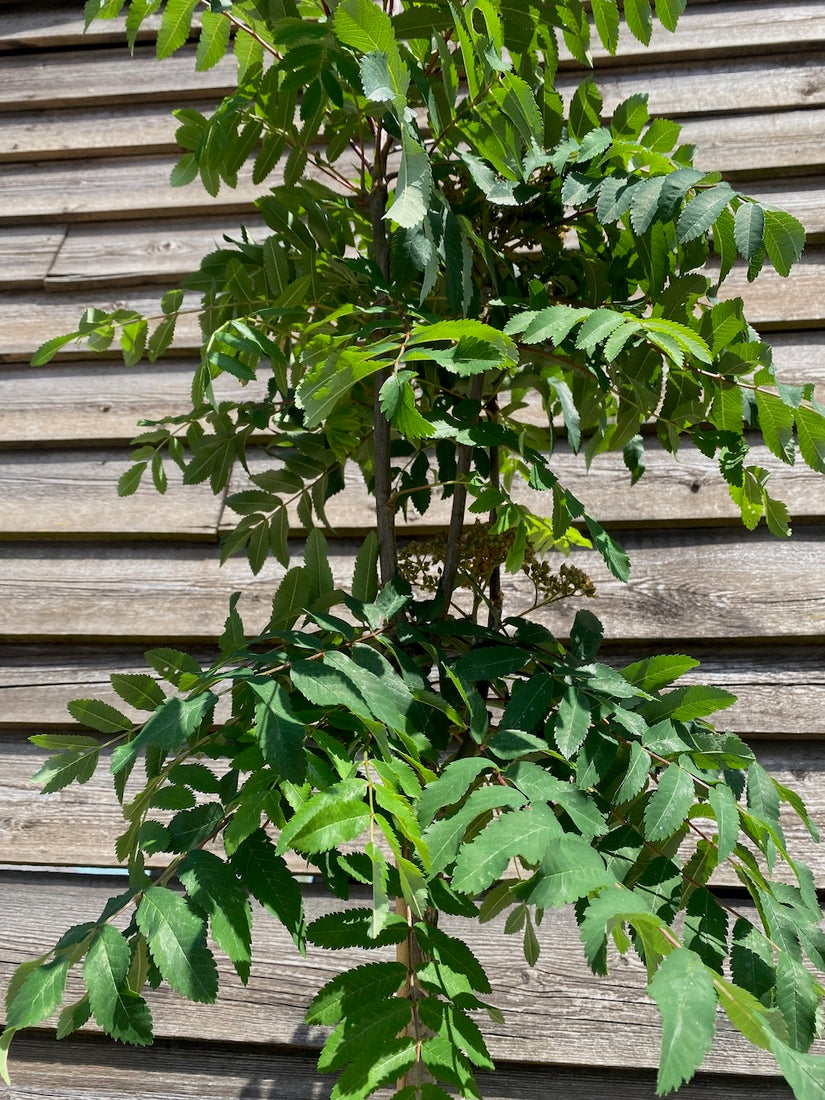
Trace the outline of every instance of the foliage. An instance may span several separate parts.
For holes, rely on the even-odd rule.
[[[825,471],[825,414],[808,387],[781,385],[739,299],[722,300],[718,289],[738,259],[754,279],[766,262],[785,276],[804,246],[800,224],[695,167],[674,123],[649,117],[644,95],[633,95],[604,119],[597,85],[587,77],[565,107],[555,85],[560,48],[587,64],[592,22],[604,48],[615,52],[621,19],[616,0],[563,0],[373,3],[369,0],[88,0],[87,19],[125,14],[130,44],[145,17],[159,12],[158,56],[168,56],[197,34],[197,67],[205,70],[235,50],[238,86],[209,117],[189,107],[176,111],[183,154],[171,183],[199,180],[211,195],[251,170],[269,233],[259,240],[243,229],[162,300],[160,316],[87,310],[77,331],[48,341],[34,359],[42,364],[76,338],[97,351],[119,344],[127,364],[165,354],[182,311],[197,311],[204,341],[188,414],[144,425],[119,491],[133,493],[146,470],[163,493],[168,461],[219,494],[239,460],[252,486],[227,497],[239,521],[223,542],[223,558],[243,550],[256,573],[272,553],[285,569],[264,631],[250,638],[233,598],[215,663],[206,668],[172,648],[146,653],[153,674],[111,677],[123,702],[150,715],[140,723],[95,699],[74,702],[72,716],[100,735],[33,738],[54,753],[35,778],[46,792],[89,779],[105,747],[126,823],[116,854],[129,868],[129,887],[97,919],[71,929],[47,955],[18,969],[8,994],[4,1054],[14,1031],[46,1020],[61,1002],[69,969],[80,966],[87,993],[60,1014],[59,1036],[92,1019],[115,1039],[146,1044],[153,1028],[143,989],[164,983],[192,1001],[213,1002],[218,992],[215,945],[245,983],[251,969],[252,898],[286,927],[298,947],[389,949],[326,984],[309,1007],[307,1021],[332,1028],[319,1060],[322,1071],[341,1071],[332,1097],[355,1100],[397,1080],[401,1097],[478,1096],[474,1072],[493,1065],[475,1013],[496,1015],[488,979],[468,945],[436,925],[439,912],[488,920],[503,913],[532,963],[540,951],[534,928],[546,909],[574,904],[587,963],[604,975],[612,949],[640,956],[663,1021],[659,1093],[689,1082],[712,1044],[719,1007],[750,1042],[772,1052],[799,1100],[823,1096],[821,1061],[806,1052],[820,1029],[822,988],[807,966],[825,968],[825,945],[811,872],[788,853],[779,815],[784,804],[816,832],[800,799],[767,775],[744,743],[706,720],[734,698],[709,686],[673,686],[695,661],[660,655],[617,670],[597,659],[603,631],[590,611],[578,610],[567,646],[543,627],[538,609],[564,596],[593,594],[592,580],[571,562],[553,571],[545,552],[591,544],[617,579],[629,577],[628,556],[552,470],[560,440],[585,460],[621,450],[633,481],[642,476],[648,430],[675,456],[684,437],[715,459],[746,524],[789,535],[787,508],[770,494],[768,472],[747,460],[754,432],[780,461]],[[362,543],[347,590],[339,587],[327,556],[325,507],[354,463],[375,500],[376,532]],[[290,854],[305,856],[343,908],[307,924]],[[440,536],[397,547],[395,517],[449,499],[450,527]],[[707,884],[726,860],[753,901],[752,917],[731,908]],[[624,0],[628,30],[646,44],[654,22],[648,0]],[[504,574],[525,574],[533,601],[506,600]],[[290,563],[292,509],[307,533],[301,565]],[[673,31],[685,0],[656,0],[656,17]],[[217,402],[212,383],[227,373],[238,380],[238,400]],[[546,493],[543,513],[524,505],[523,484]],[[371,891],[371,905],[347,904],[354,884]],[[159,875],[145,866],[156,855],[168,861]],[[268,469],[248,461],[263,445]]]

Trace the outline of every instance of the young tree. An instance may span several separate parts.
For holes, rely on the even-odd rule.
[[[597,660],[603,630],[591,612],[578,611],[566,646],[543,625],[541,609],[564,596],[593,594],[591,579],[571,562],[552,569],[546,552],[592,544],[616,578],[628,579],[629,558],[553,470],[559,437],[586,462],[606,450],[621,451],[634,481],[643,475],[646,429],[674,456],[684,437],[715,458],[746,525],[789,535],[787,509],[770,495],[767,471],[749,463],[745,430],[758,432],[777,458],[825,471],[825,415],[809,388],[781,385],[739,299],[719,300],[719,287],[740,256],[753,279],[767,261],[785,276],[804,246],[800,224],[695,167],[674,123],[649,117],[644,94],[633,95],[604,120],[596,83],[585,78],[566,107],[555,85],[561,43],[586,65],[592,24],[605,49],[615,52],[621,18],[616,0],[452,0],[130,0],[88,0],[87,19],[125,14],[130,44],[146,16],[160,12],[159,57],[184,45],[199,10],[198,67],[204,70],[235,49],[238,86],[209,117],[187,107],[176,112],[183,154],[171,183],[231,187],[250,160],[269,234],[258,240],[242,230],[163,300],[161,317],[88,310],[77,331],[48,341],[34,359],[43,364],[70,340],[100,351],[118,343],[128,364],[166,352],[181,310],[197,308],[204,340],[189,412],[143,431],[119,491],[132,493],[147,469],[162,493],[170,459],[190,485],[208,479],[216,494],[262,433],[271,462],[227,501],[240,520],[224,542],[223,557],[244,549],[255,572],[272,553],[285,568],[263,633],[248,637],[234,597],[212,667],[168,647],[146,653],[153,674],[112,676],[115,691],[149,717],[138,724],[101,700],[77,700],[70,712],[97,735],[32,738],[55,753],[35,777],[46,792],[89,779],[105,746],[126,823],[116,854],[129,867],[129,885],[96,919],[69,929],[47,956],[20,966],[9,988],[3,1055],[15,1031],[47,1019],[60,1003],[69,969],[81,967],[86,993],[61,1011],[59,1037],[93,1020],[114,1038],[144,1045],[153,1035],[144,987],[165,984],[192,1001],[214,1001],[219,983],[208,934],[245,982],[251,969],[251,897],[288,928],[297,946],[386,948],[379,960],[340,974],[317,993],[306,1019],[331,1028],[318,1068],[341,1072],[332,1097],[355,1100],[395,1081],[404,1099],[478,1095],[473,1070],[493,1066],[474,1013],[488,1011],[489,982],[471,947],[438,926],[439,913],[486,921],[506,910],[531,962],[539,951],[533,924],[547,908],[574,904],[588,964],[605,974],[610,946],[640,955],[664,1023],[658,1092],[689,1082],[713,1042],[717,1008],[754,1044],[771,1051],[799,1100],[825,1095],[825,1061],[807,1053],[819,1027],[822,988],[805,963],[825,969],[825,943],[812,873],[787,852],[779,817],[785,803],[816,833],[800,799],[769,776],[738,737],[713,730],[706,717],[734,700],[718,688],[672,685],[697,662],[683,656],[657,656],[617,669]],[[360,547],[347,588],[337,585],[326,555],[324,504],[343,487],[346,464],[357,464],[375,501],[375,530]],[[307,923],[288,854],[304,856],[341,904],[338,912]],[[399,544],[395,516],[450,501],[444,534]],[[707,883],[720,862],[728,860],[756,905],[753,920],[720,902]],[[654,24],[650,0],[624,0],[628,30],[646,44]],[[307,533],[302,564],[290,564],[287,540],[292,506]],[[222,373],[239,379],[238,400],[217,403],[211,384]],[[673,31],[686,0],[656,0],[656,17]],[[368,908],[346,904],[353,882],[373,891]],[[527,576],[533,606],[517,601],[510,574]],[[544,493],[541,514],[524,504],[524,483]],[[777,860],[792,870],[795,886],[772,878]],[[231,717],[215,721],[219,697],[231,699]],[[144,862],[160,853],[169,864],[157,875]]]

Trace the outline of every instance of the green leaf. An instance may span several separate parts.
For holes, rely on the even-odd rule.
[[[592,0],[592,9],[596,28],[602,43],[611,55],[615,53],[618,45],[619,33],[619,13],[616,0]]]
[[[276,774],[293,783],[302,784],[306,776],[307,762],[304,741],[307,728],[294,714],[288,693],[276,680],[251,677],[247,682],[259,699],[255,709],[255,717],[258,738],[266,761]]]
[[[806,1052],[819,1032],[821,990],[808,969],[786,951],[780,950],[778,954],[776,973],[776,1004],[785,1019],[788,1031],[788,1040],[791,1047],[798,1051]]]
[[[715,814],[717,825],[717,835],[718,857],[720,863],[732,854],[738,842],[739,832],[739,807],[736,799],[729,787],[721,783],[711,788],[708,795],[710,804]]]
[[[336,8],[334,20],[334,28],[336,36],[342,43],[364,53],[379,51],[385,54],[391,54],[397,47],[393,25],[389,17],[368,0],[344,0]]]
[[[149,719],[135,737],[123,747],[124,751],[112,757],[111,774],[116,775],[135,759],[139,751],[151,746],[159,749],[172,750],[178,748],[195,733],[217,702],[217,697],[210,692],[205,692],[189,699],[167,698]]]
[[[695,798],[694,782],[690,774],[677,764],[670,764],[660,776],[657,787],[653,792],[645,809],[644,818],[644,835],[650,841],[665,839],[673,835],[683,823]]]
[[[680,215],[677,224],[677,235],[680,243],[686,243],[701,236],[709,230],[720,215],[727,207],[735,193],[728,184],[719,184],[699,192],[687,204]]]
[[[672,32],[676,30],[677,24],[679,18],[686,8],[687,0],[656,0],[656,14],[660,21],[666,29]]]
[[[554,737],[558,748],[562,755],[570,759],[580,747],[584,740],[590,725],[591,718],[590,703],[587,697],[578,693],[574,686],[569,686],[560,701],[554,727]]]
[[[91,699],[80,699],[71,701],[66,705],[69,712],[74,719],[83,725],[106,734],[112,734],[124,732],[131,730],[135,724],[132,720],[110,705],[102,701]]]
[[[164,9],[160,28],[158,32],[156,48],[158,58],[162,59],[168,57],[185,43],[189,34],[192,13],[197,5],[199,0],[169,0]]]
[[[391,961],[366,964],[338,974],[318,992],[306,1013],[306,1023],[324,1026],[333,1026],[353,1014],[362,1005],[385,1001],[394,996],[405,984],[407,973],[403,963]]]
[[[255,829],[239,845],[231,857],[231,865],[245,887],[256,900],[285,926],[299,950],[304,951],[306,934],[303,902],[300,887],[282,857],[278,855],[272,842],[262,829]]]
[[[760,427],[765,443],[773,454],[787,464],[793,464],[796,451],[793,432],[795,412],[778,396],[757,387],[755,395]]]
[[[502,874],[511,858],[519,854],[531,863],[538,863],[549,846],[561,842],[562,830],[555,815],[549,808],[540,805],[521,810],[514,810],[493,819],[471,843],[461,846],[451,882],[455,889],[469,895],[476,895],[491,886]]]
[[[800,451],[805,462],[810,468],[820,473],[825,473],[825,417],[818,412],[805,406],[801,406],[795,410],[796,424]]]
[[[402,154],[393,199],[384,216],[403,228],[411,229],[420,224],[427,215],[432,184],[432,173],[429,157],[424,147],[410,137],[405,130],[402,134]]]
[[[647,752],[636,742],[630,742],[630,760],[623,780],[615,796],[615,800],[618,805],[631,800],[644,790],[647,783],[651,765],[651,759]]]
[[[296,390],[296,402],[305,412],[305,426],[309,429],[315,428],[326,419],[335,407],[356,383],[382,369],[384,364],[380,359],[372,358],[368,352],[351,347],[337,348],[326,358],[306,372]]]
[[[805,242],[805,230],[801,223],[789,214],[783,211],[765,210],[764,245],[771,263],[781,276],[787,277],[793,264],[801,257]]]
[[[678,948],[665,958],[648,987],[648,992],[658,1005],[662,1018],[663,1029],[659,1070],[657,1077],[657,1096],[672,1091],[691,1080],[711,1047],[714,1035],[717,998],[713,978],[703,962],[694,952],[684,948]]]
[[[652,12],[649,0],[625,0],[624,11],[626,22],[632,34],[645,46],[649,45],[652,31]]]
[[[412,1013],[409,1000],[399,997],[363,1004],[359,1010],[342,1021],[327,1039],[318,1061],[319,1072],[333,1072],[342,1068],[348,1062],[358,1064],[371,1059],[374,1052],[382,1049],[386,1043],[404,1032]],[[354,1077],[356,1072],[354,1068],[350,1076]],[[363,1066],[365,1074],[369,1070]]]
[[[724,689],[705,685],[690,685],[675,688],[658,699],[644,705],[641,710],[645,718],[651,725],[666,717],[676,721],[686,722],[709,715],[733,705],[736,701],[736,696]]]
[[[196,70],[203,71],[210,69],[220,61],[227,51],[230,39],[231,24],[229,19],[223,14],[215,14],[211,12],[203,12],[201,16],[201,28],[196,57]]]
[[[110,675],[112,686],[119,696],[128,704],[138,709],[149,711],[153,711],[164,702],[165,697],[163,692],[154,679],[147,674],[121,674],[115,673]]]
[[[480,680],[492,680],[509,675],[523,668],[530,658],[530,654],[526,650],[513,646],[502,645],[485,647],[472,650],[458,658],[452,670],[463,680],[474,683]]]
[[[145,891],[136,912],[137,924],[147,940],[152,959],[163,977],[177,993],[195,1002],[214,1003],[218,988],[218,976],[214,959],[206,944],[206,926],[204,920],[196,915],[183,898],[164,887],[152,886]]]
[[[193,904],[209,917],[212,937],[227,956],[244,984],[248,981],[251,963],[252,914],[246,891],[232,868],[211,852],[196,850],[188,853],[179,870],[178,876]]]
[[[14,1031],[35,1025],[51,1016],[61,1001],[71,960],[66,957],[59,957],[35,966],[27,973],[25,978],[8,1001],[6,1016],[6,1029]]]
[[[489,979],[484,969],[472,951],[464,941],[430,924],[419,922],[414,925],[415,938],[422,950],[432,961],[425,971],[419,971],[420,974],[427,973],[433,976],[438,969],[448,970],[453,979],[458,979],[464,989],[487,994],[492,992]]]
[[[269,629],[274,632],[288,630],[292,627],[306,605],[306,595],[308,583],[304,567],[294,567],[289,569],[282,579],[273,598]]]
[[[541,908],[560,907],[574,902],[595,890],[612,884],[612,880],[599,853],[585,840],[571,835],[561,835],[548,846],[537,874],[517,889],[516,893],[529,903]]]
[[[652,692],[664,687],[699,665],[697,659],[684,655],[661,655],[641,660],[625,667],[621,672],[628,681],[646,692]]]
[[[408,1069],[415,1064],[417,1057],[416,1043],[412,1037],[400,1037],[386,1040],[377,1051],[373,1051],[351,1063],[341,1075],[332,1090],[329,1100],[362,1100],[383,1086],[402,1078]]]
[[[445,809],[460,801],[470,791],[479,775],[494,768],[491,762],[479,757],[466,757],[450,762],[444,769],[439,778],[428,783],[423,790],[418,803],[417,814],[421,826],[427,826],[441,808]]]
[[[365,538],[357,554],[354,566],[352,589],[352,594],[354,598],[364,603],[370,603],[375,600],[378,592],[378,573],[377,569],[379,546],[376,531],[370,531]]]
[[[370,908],[358,908],[327,914],[312,921],[307,929],[307,938],[311,943],[329,950],[337,950],[356,947],[367,949],[399,943],[406,939],[407,923],[403,918],[393,913],[387,914],[388,920],[377,936],[373,934],[373,924],[374,910]]]
[[[757,203],[750,203],[744,202],[736,211],[734,223],[734,238],[739,252],[747,261],[751,261],[762,247],[765,224],[765,214],[763,208]]]
[[[825,1059],[820,1055],[815,1055],[799,1052],[786,1045],[768,1032],[770,1048],[776,1059],[782,1073],[793,1090],[795,1100],[821,1100],[825,1093]]]
[[[79,752],[62,752],[49,758],[33,776],[31,781],[40,787],[41,793],[48,794],[62,789],[73,782],[81,784],[89,781],[95,772],[98,761],[98,752],[85,749]]]
[[[131,949],[125,937],[111,925],[104,923],[93,939],[84,963],[83,972],[91,1013],[100,1027],[113,1038],[136,1045],[146,1045],[152,1042],[152,1017],[148,1006],[142,997],[128,987],[128,975],[131,958]]]
[[[453,860],[457,854],[464,835],[473,822],[489,814],[491,810],[507,807],[515,809],[523,805],[527,800],[524,794],[505,786],[494,785],[479,788],[472,792],[457,812],[450,817],[437,819],[429,825],[424,833],[430,857],[430,869],[433,874],[445,869]]]

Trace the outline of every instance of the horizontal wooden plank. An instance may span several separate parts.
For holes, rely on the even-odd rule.
[[[798,645],[738,650],[716,643],[711,649],[692,642],[677,647],[700,661],[700,666],[686,675],[684,683],[708,683],[735,693],[737,702],[718,716],[720,724],[743,736],[765,738],[785,737],[825,739],[825,656],[821,646]],[[76,642],[71,646],[0,645],[0,667],[4,668],[0,690],[0,729],[19,731],[44,727],[57,728],[74,725],[66,708],[68,701],[81,697],[97,697],[123,708],[109,682],[110,673],[148,671],[141,649],[121,646],[111,641],[104,647],[84,646]],[[648,650],[616,650],[608,637],[604,652],[605,659],[619,667],[648,654]],[[193,651],[205,668],[215,659],[214,651]]]
[[[185,216],[205,206],[216,213],[247,214],[253,212],[253,200],[268,189],[266,185],[252,185],[251,166],[241,170],[237,189],[222,187],[217,197],[209,196],[198,180],[180,189],[171,187],[168,179],[177,157],[121,156],[67,161],[45,161],[41,163],[5,164],[0,167],[0,186],[9,197],[9,205],[4,208],[3,219],[13,225],[48,220],[80,221],[110,218],[124,219]]]
[[[703,113],[720,115],[770,110],[786,110],[825,106],[825,73],[820,52],[785,54],[772,53],[769,57],[738,58],[733,54],[720,59],[693,61],[673,67],[669,65],[638,64],[622,72],[609,68],[597,74],[597,83],[603,98],[605,110],[609,115],[618,103],[638,92],[648,93],[650,113],[675,118]],[[557,83],[558,90],[566,97],[571,96],[583,74],[560,73]]]
[[[9,10],[0,12],[0,51],[44,50],[69,47],[87,47],[104,43],[125,43],[125,17],[94,21],[86,31],[83,17],[77,15],[77,6],[64,0],[40,0],[36,8],[30,5],[24,10]],[[150,16],[138,32],[138,41],[155,38],[160,22],[160,16]]]
[[[141,429],[138,420],[178,415],[191,409],[190,395],[194,361],[173,359],[130,367],[104,358],[93,362],[64,361],[38,368],[6,365],[0,372],[0,440],[3,447],[54,444],[87,446],[91,444],[128,444]],[[246,398],[265,389],[250,382],[243,391],[237,380],[228,375],[221,375],[213,384],[218,401]],[[74,327],[80,314],[75,313],[72,319],[62,319]]]
[[[752,113],[741,115],[687,118],[682,121],[681,142],[697,146],[695,162],[700,169],[721,171],[730,179],[764,174],[768,169],[774,177],[821,171],[823,164],[823,151],[819,136],[825,123],[825,111],[813,108],[808,110]],[[742,189],[747,191],[748,187],[742,183]]]
[[[281,1050],[247,1043],[234,1046],[160,1041],[147,1050],[116,1045],[93,1036],[73,1037],[58,1043],[49,1035],[24,1033],[14,1038],[10,1063],[12,1081],[7,1100],[31,1100],[36,1096],[60,1096],[62,1100],[138,1100],[225,1100],[277,1098],[281,1100],[317,1100],[328,1092],[334,1077],[316,1074],[313,1054],[299,1049]],[[617,1100],[654,1100],[656,1075],[653,1071],[581,1067],[521,1065],[501,1062],[494,1074],[478,1074],[480,1090],[485,1100],[546,1100],[550,1096],[563,1096],[570,1100],[587,1100],[608,1095]],[[740,1075],[699,1073],[684,1091],[691,1100],[791,1100],[791,1092],[779,1079]]]
[[[117,866],[114,846],[116,837],[126,828],[108,770],[108,754],[104,754],[95,776],[82,786],[73,784],[54,794],[41,795],[30,780],[49,754],[7,733],[0,738],[0,849],[3,864],[109,868]],[[825,741],[800,741],[788,740],[754,742],[757,757],[776,779],[801,794],[814,820],[825,830]],[[790,853],[811,865],[818,882],[825,887],[825,853],[820,845],[815,845],[799,819],[790,812],[782,817]],[[713,878],[716,886],[735,887],[740,883],[732,869],[724,865]],[[291,860],[294,871],[311,874],[313,869],[297,856]],[[154,866],[165,866],[163,855],[148,860]],[[131,780],[129,790],[133,795],[141,788]],[[778,868],[776,873],[788,878],[785,868]],[[114,699],[121,709],[126,709],[122,701]]]
[[[605,454],[596,457],[587,471],[583,458],[560,444],[548,462],[565,487],[571,490],[604,525],[628,528],[656,526],[709,526],[741,523],[740,514],[714,462],[702,455],[694,445],[685,442],[675,459],[654,439],[645,442],[645,475],[633,487],[621,454]],[[797,522],[814,522],[825,517],[825,478],[801,464],[790,468],[773,457],[764,445],[753,441],[749,460],[772,472],[772,491],[787,504]],[[329,500],[326,511],[331,527],[341,536],[363,535],[375,526],[374,503],[355,464],[346,467],[346,489]],[[396,522],[403,533],[432,532],[449,524],[451,500],[435,499],[425,514],[420,516],[411,506],[406,518],[400,513]],[[248,456],[248,473],[238,464],[229,483],[230,494],[254,487],[249,478],[273,466],[273,458],[251,451]],[[530,489],[522,483],[514,483],[514,498],[541,514],[547,506],[546,495]],[[227,506],[220,520],[224,530],[233,529],[240,517]],[[298,534],[301,529],[294,507],[290,511],[292,533]],[[533,422],[535,417],[524,415],[525,422]]]
[[[746,267],[737,265],[721,286],[720,298],[742,297],[746,316],[757,327],[767,331],[773,328],[810,327],[821,327],[825,322],[822,290],[825,285],[825,251],[821,247],[808,249],[787,277],[782,277],[768,265],[756,280],[748,284]]]
[[[476,927],[454,917],[443,921],[445,931],[465,936],[487,970],[494,993],[491,999],[506,1013],[504,1025],[478,1019],[495,1058],[549,1065],[560,1063],[593,1067],[653,1068],[658,1057],[660,1028],[655,1007],[645,994],[645,971],[639,960],[626,956],[607,978],[595,980],[586,969],[573,913],[566,909],[547,913],[538,933],[543,952],[534,969],[519,961],[519,944],[503,940],[500,920]],[[304,1009],[315,991],[343,968],[381,957],[381,953],[353,950],[325,953],[313,948],[300,958],[287,933],[256,911],[255,922],[256,962],[248,986],[243,987],[221,963],[221,995],[216,1006],[192,1006],[165,992],[147,994],[159,1037],[244,1042],[251,1034],[260,1042],[316,1047],[326,1032],[303,1024]],[[5,985],[12,964],[47,950],[68,925],[95,917],[118,883],[89,880],[76,884],[54,875],[35,880],[7,873],[0,880],[0,900],[5,915],[0,984]],[[721,1018],[715,1043],[702,1068],[708,1072],[778,1075],[771,1057],[746,1045]],[[307,908],[312,917],[331,911],[328,900],[308,889]],[[71,974],[67,990],[71,996],[78,980]]]
[[[219,247],[228,247],[224,238],[239,239],[241,218],[216,218],[208,215],[204,217],[160,222],[109,223],[101,225],[74,225],[70,226],[44,281],[47,288],[119,286],[149,282],[179,281],[185,274],[197,269],[203,256]],[[242,223],[253,239],[268,236],[269,231],[260,217],[242,218]]]
[[[65,227],[58,225],[45,225],[34,227],[7,227],[0,235],[0,286],[3,290],[42,286],[62,243],[65,233]]]
[[[131,106],[68,108],[57,110],[8,111],[0,113],[0,161],[34,161],[53,158],[79,158],[87,156],[164,153],[171,154],[178,151],[174,136],[178,125],[168,104],[136,105]],[[214,104],[203,101],[186,103],[204,112],[211,110]]]
[[[168,491],[162,495],[155,491],[148,470],[136,492],[126,497],[117,496],[118,479],[132,465],[123,451],[38,451],[0,454],[0,538],[126,537],[131,540],[172,538],[216,542],[222,495],[215,497],[208,484],[182,486],[180,470],[172,462],[165,465],[169,483]]]
[[[233,557],[221,568],[213,548],[190,545],[151,546],[6,543],[0,546],[0,639],[72,641],[105,639],[140,642],[158,639],[211,640],[221,632],[230,593],[242,590],[241,610],[250,633],[257,633],[265,624],[272,595],[283,569],[268,561],[257,578],[250,575],[247,561]],[[590,574],[598,591],[597,599],[584,602],[603,620],[607,636],[615,642],[651,643],[718,640],[817,639],[825,632],[825,595],[821,582],[825,529],[805,527],[790,541],[776,541],[765,533],[734,530],[669,533],[627,532],[620,537],[633,562],[632,582],[624,586],[610,575],[594,551],[578,551],[571,560]],[[337,586],[349,586],[356,545],[342,541],[331,544],[330,561]],[[533,605],[533,584],[521,573],[506,580],[509,613],[524,613]],[[570,598],[535,615],[564,637],[580,600]]]
[[[0,303],[0,363],[28,361],[39,346],[55,335],[76,331],[80,319],[86,308],[98,308],[108,312],[120,308],[131,308],[154,320],[161,317],[159,288],[129,288],[121,297],[112,287],[107,291],[87,290],[63,294],[44,292],[11,291],[4,294]],[[200,330],[195,314],[184,312],[178,320],[173,348],[182,352],[200,347]],[[74,344],[67,346],[62,358],[88,359],[88,352]]]
[[[157,60],[153,45],[138,45],[131,56],[124,42],[121,48],[47,52],[32,56],[27,54],[5,58],[0,73],[0,109],[20,111],[35,108],[73,107],[159,101],[175,104],[191,98],[221,97],[236,88],[237,63],[231,53],[206,72],[195,71],[195,48],[186,47],[169,58]]]

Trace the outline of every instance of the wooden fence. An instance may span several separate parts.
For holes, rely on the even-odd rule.
[[[164,498],[148,489],[121,501],[114,492],[137,420],[184,409],[198,333],[183,325],[174,350],[161,364],[131,368],[69,352],[44,369],[26,365],[33,350],[48,336],[72,329],[86,306],[152,308],[160,293],[242,220],[257,225],[250,179],[210,200],[196,185],[174,191],[167,182],[176,154],[171,106],[186,100],[205,107],[231,85],[231,63],[196,75],[191,49],[162,64],[154,60],[150,26],[130,59],[117,24],[98,24],[84,37],[79,2],[0,3],[0,861],[0,985],[17,962],[49,948],[60,930],[99,911],[100,897],[116,885],[112,844],[119,818],[105,777],[42,798],[28,781],[43,755],[26,736],[69,726],[67,699],[107,695],[109,671],[140,669],[142,643],[176,643],[207,650],[221,628],[229,592],[241,588],[248,621],[264,620],[279,567],[268,565],[256,579],[239,559],[219,568],[216,544],[228,517],[207,488],[172,485]],[[647,474],[632,493],[615,459],[600,461],[586,478],[573,464],[563,480],[619,535],[634,561],[630,586],[620,587],[593,561],[600,615],[617,659],[670,647],[700,657],[699,679],[728,687],[741,697],[725,720],[753,743],[765,765],[803,792],[816,816],[825,819],[825,481],[804,470],[779,472],[796,528],[791,543],[744,532],[726,492],[701,456],[686,446],[678,466],[651,447]],[[719,167],[742,189],[794,212],[810,231],[806,256],[788,281],[769,274],[751,287],[735,272],[728,292],[744,294],[750,315],[771,340],[784,381],[817,383],[825,400],[825,0],[692,0],[676,36],[657,30],[652,51],[626,41],[619,58],[596,57],[607,106],[634,90],[648,90],[652,110],[679,119],[702,167]],[[301,1022],[311,991],[353,956],[295,955],[288,938],[261,915],[255,925],[256,963],[247,989],[227,974],[217,1006],[195,1010],[170,993],[151,998],[159,1040],[152,1050],[131,1050],[104,1040],[91,1029],[57,1045],[47,1028],[15,1039],[11,1098],[307,1098],[324,1096],[330,1085],[312,1069],[321,1034]],[[484,926],[473,941],[494,982],[507,1024],[486,1029],[501,1072],[486,1084],[488,1098],[598,1097],[608,1091],[619,1100],[653,1096],[659,1029],[640,966],[621,958],[609,979],[595,981],[585,967],[570,913],[552,913],[541,926],[542,957],[532,971],[499,926]],[[772,1063],[720,1024],[719,1039],[687,1096],[768,1100],[790,1095]],[[341,536],[331,547],[336,579],[347,580],[354,548],[372,522],[355,480],[331,517]],[[789,822],[789,831],[825,886],[825,861]],[[550,620],[562,635],[574,609],[564,603]],[[326,902],[308,886],[308,908],[318,914]],[[566,62],[562,83],[574,86],[577,73]],[[717,889],[733,892],[736,883],[720,875]]]

